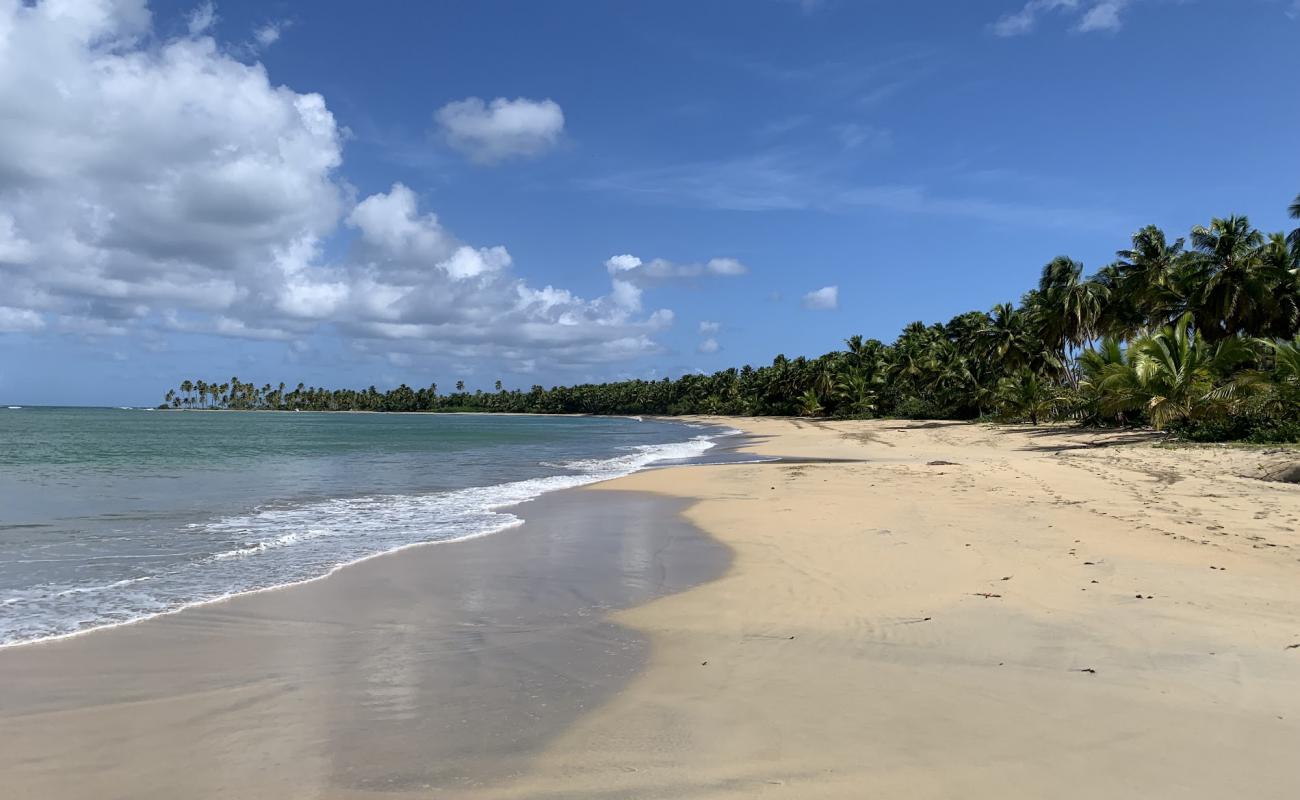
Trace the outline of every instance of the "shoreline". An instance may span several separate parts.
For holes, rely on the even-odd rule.
[[[502,516],[501,524],[490,529],[473,532],[447,539],[411,542],[391,549],[367,554],[355,559],[336,564],[320,574],[265,586],[231,592],[216,596],[188,601],[173,608],[143,614],[130,619],[96,624],[82,629],[16,641],[0,642],[0,651],[57,642],[109,631],[184,612],[216,603],[221,603],[242,597],[287,589],[327,579],[342,570],[377,558],[402,552],[412,548],[458,543],[501,533],[524,524],[520,515],[512,513],[532,502],[548,495],[617,480],[639,471],[660,468],[656,463],[635,467],[632,472],[611,477],[593,477],[590,481],[540,491],[537,495],[521,502],[506,502],[486,507]],[[681,421],[683,432],[701,427],[716,429],[715,433],[690,438],[674,444],[686,444],[704,437],[710,444],[707,449],[685,461],[669,459],[664,466],[689,466],[708,458],[711,452],[733,452],[738,448],[725,446],[721,443],[742,432],[719,424]],[[181,409],[189,411],[235,411],[228,409]],[[382,412],[349,411],[324,413],[352,413],[369,414]],[[576,479],[585,477],[576,472],[572,477]],[[516,414],[511,416],[549,416]],[[267,413],[288,413],[281,411],[267,411]],[[496,487],[513,485],[507,482]],[[557,416],[586,416],[582,415],[552,415]]]
[[[417,793],[432,787],[488,786],[524,768],[524,762],[549,737],[624,684],[645,660],[645,640],[609,619],[607,613],[710,579],[725,569],[728,553],[680,518],[684,503],[633,492],[586,493],[587,486],[557,491],[512,508],[525,522],[505,531],[457,542],[454,548],[415,547],[384,553],[318,580],[229,598],[97,633],[0,651],[0,762],[10,796],[38,798],[125,797],[356,797],[399,790]],[[276,753],[273,768],[262,753]]]
[[[129,796],[170,796],[152,787],[169,776],[194,796],[371,798],[394,793],[454,797],[745,797],[784,790],[802,798],[863,796],[966,797],[1291,797],[1300,786],[1290,755],[1300,748],[1300,593],[1300,489],[1256,480],[1263,465],[1291,456],[1236,449],[1178,450],[1126,443],[1126,432],[936,423],[685,417],[673,419],[742,429],[747,452],[782,460],[657,468],[544,496],[523,506],[524,526],[445,548],[407,548],[311,582],[175,614],[139,654],[146,679],[169,675],[178,691],[158,697],[109,668],[86,642],[120,642],[121,629],[41,647],[0,650],[2,687],[28,708],[14,716],[13,701],[0,702],[0,731],[24,728],[0,752],[26,752],[1,768],[36,797],[89,797],[58,783],[72,776],[134,788]],[[492,552],[479,569],[513,558],[476,596],[488,598],[528,568],[548,602],[510,600],[502,609],[532,612],[581,595],[612,568],[650,592],[625,603],[592,602],[539,628],[499,618],[466,627],[420,572],[439,553]],[[559,578],[567,557],[537,565],[513,550],[537,529],[613,548],[630,531],[670,528],[686,524],[668,539],[713,552],[715,573],[673,583],[653,547],[609,549],[605,568],[589,562]],[[95,758],[160,734],[196,740],[170,754],[176,766],[143,791],[120,763]],[[476,665],[449,683],[428,677],[441,655],[419,632],[430,629],[449,639],[506,637],[514,649],[475,653]],[[262,647],[280,655],[230,675],[203,662],[175,661],[199,642],[256,655]],[[520,720],[502,721],[538,702],[569,704],[524,746],[500,747]],[[380,699],[415,695],[394,735],[388,718],[363,716],[378,673]],[[449,702],[475,711],[431,739],[425,725]],[[357,636],[377,653],[407,647],[378,671],[358,668]],[[69,751],[42,763],[31,726]],[[316,607],[323,597],[332,611],[371,619],[362,627],[341,626]],[[185,772],[195,757],[218,763],[235,778]],[[273,764],[257,758],[248,747],[263,740],[279,754]],[[256,635],[227,610],[256,608]],[[42,652],[19,672],[11,656]],[[321,641],[350,643],[331,652],[311,652]],[[142,754],[134,769],[152,769],[157,753]],[[328,710],[326,728],[303,732],[319,714]],[[475,575],[444,566],[457,581]],[[690,556],[672,568],[688,575]]]
[[[692,500],[685,517],[733,550],[732,566],[721,578],[612,616],[651,641],[651,661],[629,686],[554,742],[524,777],[493,797],[657,797],[736,798],[781,793],[802,798],[1096,797],[1289,798],[1300,789],[1292,756],[1300,744],[1300,489],[1260,480],[1261,473],[1295,451],[1170,450],[1128,441],[1131,432],[901,421],[853,422],[753,419],[729,422],[755,436],[754,452],[868,459],[855,462],[704,467],[688,477],[665,469],[628,476],[619,487]]]

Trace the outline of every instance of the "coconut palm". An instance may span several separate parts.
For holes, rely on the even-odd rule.
[[[800,416],[809,417],[821,416],[824,410],[817,392],[811,389],[807,389],[799,398],[798,408]]]
[[[1086,421],[1098,422],[1110,420],[1124,423],[1129,412],[1137,410],[1131,398],[1124,398],[1113,392],[1107,392],[1103,385],[1110,371],[1128,367],[1127,354],[1120,340],[1115,337],[1105,337],[1079,355],[1078,364],[1080,379],[1074,415]]]
[[[1038,291],[1030,296],[1025,304],[1038,337],[1063,367],[1068,361],[1069,350],[1079,348],[1095,337],[1106,290],[1099,284],[1083,280],[1083,264],[1062,255],[1047,264],[1042,270]],[[1074,372],[1064,368],[1065,378],[1075,384]]]
[[[1028,364],[1033,354],[1039,347],[1030,328],[1025,314],[1009,303],[995,305],[990,315],[989,326],[982,332],[983,348],[985,357],[996,360],[1008,373]]]
[[[1105,289],[1105,302],[1100,313],[1102,331],[1129,340],[1148,329],[1172,322],[1187,310],[1186,283],[1189,262],[1184,251],[1184,239],[1178,239],[1170,244],[1161,228],[1148,225],[1132,235],[1130,248],[1116,252],[1119,261],[1098,273],[1097,283]]]
[[[1127,363],[1109,365],[1105,370],[1101,387],[1113,408],[1144,408],[1156,428],[1161,429],[1173,422],[1193,420],[1231,409],[1234,388],[1229,384],[1215,386],[1235,368],[1254,356],[1246,340],[1234,337],[1212,342],[1197,332],[1191,314],[1187,314],[1174,324],[1134,343]]]
[[[845,412],[851,415],[863,416],[871,414],[875,409],[875,395],[873,389],[873,382],[862,370],[852,370],[842,375],[836,387],[836,396]]]
[[[1019,419],[1027,419],[1036,426],[1041,419],[1051,416],[1061,402],[1059,389],[1040,375],[1027,367],[1022,367],[1014,373],[1000,380],[994,397],[1000,411],[1004,416]]]
[[[1289,206],[1289,214],[1291,218],[1300,220],[1300,195],[1297,195],[1296,200]],[[1292,246],[1300,251],[1300,227],[1298,227],[1290,233],[1288,239]]]
[[[1265,239],[1243,215],[1212,219],[1209,226],[1198,226],[1192,229],[1191,240],[1197,255],[1195,259],[1197,288],[1192,311],[1198,330],[1213,341],[1242,332],[1252,334],[1260,332],[1262,322],[1267,319],[1271,298],[1270,293],[1276,282],[1274,272],[1259,258]]]

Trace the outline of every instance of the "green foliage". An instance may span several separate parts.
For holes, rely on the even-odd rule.
[[[1194,228],[1187,239],[1172,240],[1154,225],[1138,230],[1116,260],[1087,278],[1081,263],[1060,255],[1041,268],[1037,285],[1015,303],[961,314],[942,324],[910,323],[891,344],[852,335],[843,349],[814,358],[776,356],[771,364],[658,380],[507,390],[496,380],[493,391],[468,391],[459,379],[452,394],[440,394],[437,383],[417,390],[403,385],[385,392],[262,384],[186,380],[165,395],[163,407],[288,410],[447,411],[619,414],[704,414],[975,419],[988,415],[1037,423],[1048,419],[1073,419],[1096,425],[1154,425],[1197,440],[1295,441],[1300,418],[1300,230],[1264,236],[1242,216],[1228,216]],[[1289,212],[1300,220],[1299,196]]]
[[[995,396],[998,413],[1003,418],[1030,422],[1036,425],[1043,419],[1050,418],[1062,403],[1062,393],[1060,388],[1038,373],[1026,367],[1022,367],[1013,374],[1002,378],[999,382]]]

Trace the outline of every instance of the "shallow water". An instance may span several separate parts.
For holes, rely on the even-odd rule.
[[[117,409],[28,408],[0,410],[0,644],[30,641],[128,621],[228,595],[321,577],[343,564],[418,543],[454,540],[491,533],[519,524],[517,516],[498,510],[554,490],[616,477],[656,463],[675,462],[704,454],[725,431],[665,421],[611,418],[295,413],[157,412]]]

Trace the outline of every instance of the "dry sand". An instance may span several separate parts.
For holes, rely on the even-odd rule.
[[[699,498],[686,516],[735,550],[733,566],[724,578],[613,616],[649,636],[654,650],[647,667],[628,687],[553,743],[528,777],[495,796],[542,798],[718,798],[776,796],[799,798],[1295,798],[1300,796],[1300,647],[1300,546],[1300,487],[1259,481],[1260,466],[1299,456],[1248,450],[1156,448],[1143,437],[941,423],[821,423],[745,419],[734,424],[769,438],[757,450],[781,455],[864,458],[867,463],[706,467],[645,472],[606,486]]]
[[[352,567],[322,581],[72,640],[0,653],[0,797],[273,797],[730,798],[1294,798],[1300,795],[1300,537],[1300,488],[1254,477],[1296,455],[1257,450],[1156,448],[1142,436],[935,423],[728,420],[757,435],[759,452],[856,462],[739,464],[654,470],[538,503],[525,527],[474,542],[404,551]],[[602,617],[600,569],[619,570],[615,596],[635,602],[687,587],[694,558],[723,563],[684,530],[667,536],[675,508],[731,550],[731,566],[717,579]],[[618,532],[605,557],[565,570],[586,549],[583,529]],[[646,506],[647,492],[681,499]],[[526,540],[531,549],[494,568]],[[516,589],[491,603],[500,585]]]

